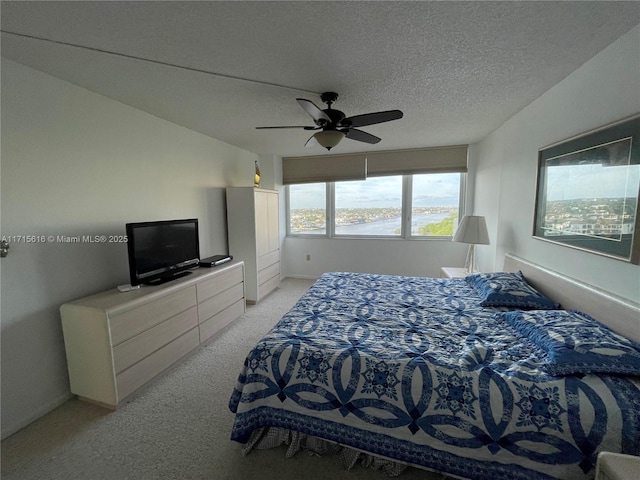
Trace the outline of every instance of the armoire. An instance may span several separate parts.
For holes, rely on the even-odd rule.
[[[280,281],[279,214],[279,195],[277,191],[253,187],[227,187],[226,192],[229,252],[235,259],[243,261],[245,266],[245,295],[248,303],[256,303],[276,288]]]

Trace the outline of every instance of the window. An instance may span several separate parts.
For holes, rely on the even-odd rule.
[[[409,238],[424,238],[451,237],[458,220],[463,197],[465,173],[432,173],[423,174],[370,177],[365,180],[307,184],[288,185],[288,235],[354,236]]]
[[[440,174],[429,174],[413,175],[411,203],[411,236],[417,236],[446,237],[453,236],[454,228],[457,224],[459,215],[460,195],[460,173],[442,173]]]
[[[316,183],[314,184],[290,185],[288,188],[288,210],[289,234],[296,234],[325,235],[327,219],[326,210],[326,183]]]
[[[360,235],[377,236],[397,236],[401,235],[402,205],[402,176],[391,176],[370,178],[363,181],[348,181],[335,183],[335,235],[343,235],[356,236]]]

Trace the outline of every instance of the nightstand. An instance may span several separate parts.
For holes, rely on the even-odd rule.
[[[463,278],[470,274],[469,273],[466,268],[460,267],[441,267],[441,271],[440,276],[442,278]]]

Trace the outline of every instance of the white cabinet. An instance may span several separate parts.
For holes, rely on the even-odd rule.
[[[248,187],[230,187],[226,189],[227,201],[227,215],[229,252],[235,259],[242,260],[245,264],[245,285],[247,301],[253,303],[257,302],[277,287],[280,281],[279,216],[279,207],[278,192],[270,190]]]
[[[123,293],[115,289],[64,304],[60,307],[70,382],[71,392],[86,400],[114,409],[127,397],[245,312],[244,285],[244,267],[242,262],[237,261],[213,268],[199,268],[186,277],[157,286],[149,286]]]

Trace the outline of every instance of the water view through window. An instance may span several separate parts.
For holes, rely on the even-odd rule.
[[[411,209],[411,236],[453,236],[454,229],[457,225],[460,199],[460,173],[444,173],[442,174],[414,175],[413,179]]]
[[[336,182],[335,187],[335,236],[386,236],[397,237],[401,236],[402,218],[403,176],[390,176],[388,177],[371,177],[364,181]],[[452,236],[454,227],[457,223],[460,195],[460,173],[436,174],[416,175],[412,176],[413,186],[411,198],[411,236]],[[325,235],[326,231],[326,188],[324,184],[290,185],[289,190],[290,233],[295,234]]]
[[[326,183],[317,183],[315,184],[289,185],[289,217],[290,233],[295,234],[309,234],[324,235],[326,232]]]
[[[335,188],[335,235],[351,235],[394,236],[400,236],[402,208],[402,176],[371,178],[361,181],[337,182]]]

